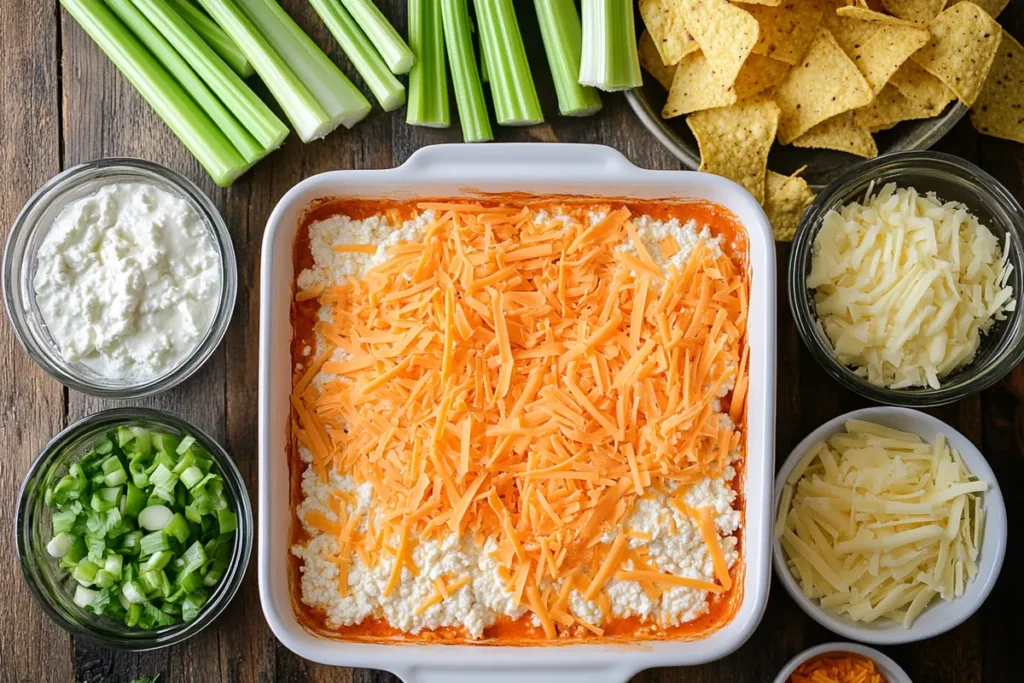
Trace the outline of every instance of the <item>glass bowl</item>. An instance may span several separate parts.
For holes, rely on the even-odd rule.
[[[89,416],[64,429],[46,445],[33,464],[21,488],[15,520],[16,544],[22,573],[41,608],[56,623],[76,637],[84,637],[105,647],[138,651],[155,649],[179,643],[191,637],[213,622],[235,595],[244,577],[253,541],[253,520],[248,494],[241,476],[230,457],[216,441],[189,423],[159,411],[137,408],[117,408]],[[235,508],[237,523],[234,546],[227,570],[194,621],[151,630],[129,628],[123,622],[86,612],[72,601],[73,589],[69,591],[69,575],[46,550],[47,540],[51,537],[52,513],[44,501],[45,489],[67,472],[68,464],[82,456],[98,436],[118,425],[155,427],[177,435],[188,433],[210,454],[223,478],[226,491]]]
[[[973,360],[944,378],[939,388],[921,387],[894,389],[873,385],[836,359],[831,344],[817,320],[812,290],[806,287],[806,278],[810,271],[812,246],[826,213],[850,202],[863,199],[870,189],[877,190],[890,181],[902,187],[912,186],[922,193],[934,191],[941,200],[961,202],[1006,245],[1008,236],[1009,262],[1014,267],[1008,281],[1019,303],[1024,293],[1024,210],[1012,195],[994,178],[976,166],[955,156],[934,152],[905,152],[859,163],[820,192],[802,220],[792,243],[788,274],[788,292],[791,311],[801,338],[819,365],[841,385],[875,402],[913,407],[930,407],[956,401],[992,386],[1012,370],[1024,357],[1024,308],[1020,304],[985,334]]]
[[[89,162],[66,170],[52,178],[35,192],[15,219],[4,251],[2,275],[4,298],[8,316],[20,342],[30,357],[50,375],[67,386],[91,395],[115,399],[137,398],[165,391],[185,380],[199,369],[223,339],[232,315],[237,289],[237,269],[231,238],[225,223],[211,201],[190,181],[172,170],[151,162],[127,158],[110,158]],[[70,363],[63,358],[45,324],[35,300],[33,284],[36,272],[38,251],[55,220],[68,203],[92,194],[104,186],[119,182],[143,182],[155,186],[187,201],[200,217],[208,232],[221,263],[221,283],[216,313],[205,335],[193,351],[163,373],[154,377],[127,379],[107,379],[81,363]]]

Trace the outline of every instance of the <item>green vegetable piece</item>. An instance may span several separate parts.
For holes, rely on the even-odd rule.
[[[237,518],[235,514],[227,508],[221,508],[217,512],[220,534],[224,534],[235,531],[237,527]]]
[[[143,536],[140,543],[140,552],[142,557],[145,558],[157,553],[169,550],[166,538],[161,529],[150,533]]]
[[[186,519],[179,513],[174,513],[171,519],[163,529],[163,532],[167,537],[176,539],[177,542],[183,546],[187,543],[191,532]]]

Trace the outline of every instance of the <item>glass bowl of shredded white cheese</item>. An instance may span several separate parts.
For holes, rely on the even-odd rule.
[[[916,407],[933,406],[955,401],[995,384],[1024,358],[1024,322],[1018,302],[1024,283],[1024,211],[1011,194],[986,172],[955,156],[931,152],[907,152],[860,163],[822,192],[804,217],[792,244],[788,278],[790,307],[800,335],[816,361],[843,386],[877,402]]]
[[[43,369],[69,387],[101,397],[124,399],[159,393],[185,380],[202,366],[222,340],[229,323],[237,289],[237,274],[233,246],[226,225],[211,201],[189,180],[163,166],[135,159],[111,158],[82,164],[55,176],[32,196],[14,222],[4,254],[3,286],[7,313],[24,348]]]

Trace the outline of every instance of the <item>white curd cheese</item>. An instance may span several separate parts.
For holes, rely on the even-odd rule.
[[[34,282],[35,298],[41,317],[65,361],[81,364],[107,379],[144,379],[161,375],[176,366],[196,348],[208,331],[217,312],[223,267],[203,220],[187,201],[156,186],[134,182],[112,184],[67,205],[60,213],[39,247]]]

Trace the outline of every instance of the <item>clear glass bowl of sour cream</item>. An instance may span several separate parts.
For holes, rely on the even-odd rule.
[[[2,278],[5,305],[14,330],[29,356],[52,376],[71,388],[97,396],[124,400],[159,393],[182,382],[198,370],[221,342],[230,321],[237,290],[237,269],[230,233],[213,203],[188,179],[158,164],[137,159],[109,158],[80,165],[58,174],[35,192],[14,221],[4,253]]]

